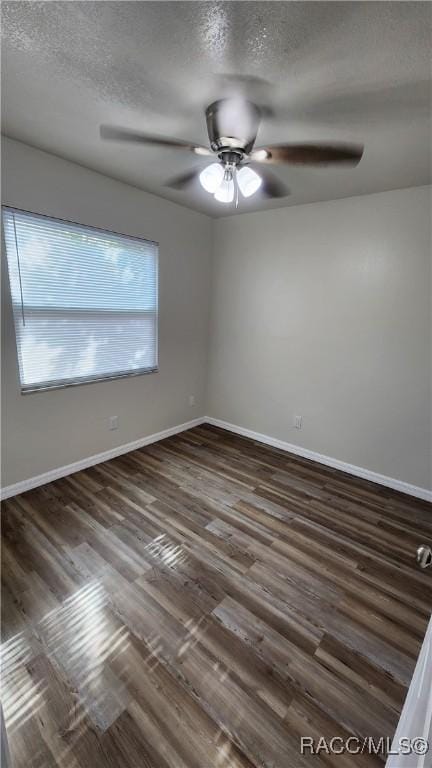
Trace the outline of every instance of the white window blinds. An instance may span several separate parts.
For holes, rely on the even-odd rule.
[[[3,221],[14,316],[21,387],[23,392],[157,370],[157,302],[158,246],[153,242],[116,234],[64,221],[3,207]]]

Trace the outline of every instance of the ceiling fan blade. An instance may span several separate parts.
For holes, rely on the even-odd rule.
[[[180,190],[184,189],[191,185],[198,177],[199,172],[197,169],[193,169],[182,174],[176,176],[172,178],[165,182],[165,186],[175,189]]]
[[[263,196],[271,198],[281,198],[289,195],[290,191],[278,177],[270,171],[261,166],[257,171],[262,180],[260,191]]]
[[[360,87],[334,91],[332,87],[321,88],[316,92],[308,92],[285,108],[277,106],[277,119],[295,122],[337,126],[344,125],[351,125],[357,130],[361,126],[385,120],[389,121],[393,119],[431,117],[431,80],[419,80],[390,86],[377,83],[370,84],[366,89]]]
[[[293,145],[287,144],[283,144],[255,149],[251,154],[251,160],[255,162],[264,163],[284,163],[297,165],[326,165],[337,164],[341,165],[345,164],[353,166],[358,164],[363,154],[363,147],[358,145],[336,145],[302,144]]]
[[[108,125],[100,125],[100,135],[103,140],[109,140],[125,142],[178,149],[183,149],[191,151],[199,155],[208,156],[213,154],[210,149],[203,146],[189,143],[181,140],[143,133],[125,128]]]

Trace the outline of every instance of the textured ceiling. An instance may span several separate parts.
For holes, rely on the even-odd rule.
[[[175,174],[207,162],[186,152],[100,142],[98,124],[111,123],[207,144],[203,109],[214,99],[239,92],[273,109],[273,116],[262,121],[257,144],[287,141],[351,141],[365,143],[365,154],[358,168],[343,170],[278,167],[274,170],[293,192],[290,198],[269,202],[255,196],[241,203],[240,211],[330,199],[430,182],[431,92],[430,88],[431,4],[426,2],[73,2],[3,2],[3,131],[8,135],[180,203],[216,216],[233,212],[198,187],[184,193],[168,189],[163,183]]]

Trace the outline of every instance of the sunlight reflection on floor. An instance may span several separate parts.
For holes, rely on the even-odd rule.
[[[177,566],[187,561],[187,554],[181,546],[172,542],[166,534],[161,534],[146,546],[146,551],[169,567]]]
[[[60,608],[50,611],[35,627],[34,632],[52,666],[54,672],[69,688],[79,702],[72,705],[61,728],[69,732],[75,730],[86,715],[103,730],[123,711],[126,697],[122,683],[116,679],[109,666],[118,655],[124,653],[129,645],[129,630],[113,616],[108,608],[108,598],[102,585],[96,580],[81,588],[67,599]],[[45,704],[49,701],[49,691],[45,680],[33,680],[31,672],[31,660],[34,655],[30,636],[22,631],[1,645],[2,697],[6,725],[9,736],[19,728]]]
[[[5,722],[12,749],[18,749],[25,724],[36,715],[38,728],[55,713],[57,736],[53,744],[56,760],[69,766],[75,747],[85,735],[91,722],[103,734],[128,707],[131,700],[127,681],[133,681],[140,663],[147,674],[154,675],[160,664],[172,662],[159,631],[152,631],[144,637],[147,653],[140,657],[135,654],[129,629],[114,609],[101,578],[93,579],[64,600],[61,606],[52,610],[25,632],[20,632],[1,646],[1,657]],[[148,553],[163,566],[173,568],[186,562],[188,557],[184,549],[163,533],[146,546]],[[179,633],[178,644],[173,657],[179,659],[191,652],[207,632],[207,616],[192,617],[183,622],[184,631]],[[222,732],[216,739],[216,763],[217,767],[231,765],[231,745]],[[217,666],[214,671],[222,683],[226,670]],[[46,657],[46,668],[38,664],[41,655]],[[50,748],[50,734],[46,732],[47,748]],[[67,694],[58,698],[63,687]]]
[[[41,706],[46,687],[42,682],[35,682],[29,674],[26,667],[32,656],[32,649],[28,637],[24,632],[20,632],[1,645],[0,650],[2,686],[2,700],[5,722],[9,734],[17,728],[22,726],[32,714]]]
[[[39,628],[47,654],[53,664],[62,670],[70,684],[77,689],[80,701],[90,718],[104,731],[124,708],[122,702],[125,697],[122,685],[115,677],[110,668],[110,663],[120,654],[125,652],[129,644],[129,631],[109,610],[108,597],[101,583],[96,580],[84,586],[65,601],[61,608],[52,612],[41,621]]]

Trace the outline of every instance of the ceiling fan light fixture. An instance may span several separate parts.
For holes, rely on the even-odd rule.
[[[199,175],[199,179],[202,186],[206,191],[213,194],[217,191],[221,184],[224,174],[224,169],[220,163],[213,163],[206,167]]]
[[[239,170],[237,174],[237,179],[239,188],[243,196],[247,198],[253,195],[258,190],[262,183],[262,179],[257,173],[247,166],[245,166]]]
[[[232,178],[224,178],[216,192],[214,196],[217,201],[224,203],[229,203],[233,201],[234,197],[234,182]]]

